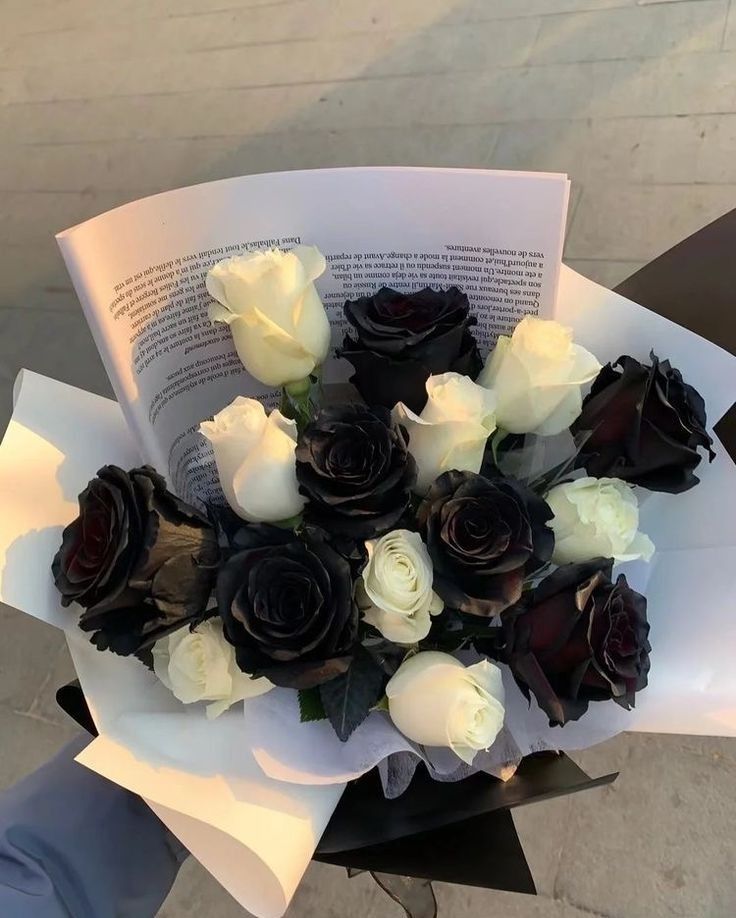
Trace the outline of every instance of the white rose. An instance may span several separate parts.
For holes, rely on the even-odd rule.
[[[298,246],[288,252],[277,249],[249,252],[220,261],[208,273],[206,281],[207,291],[218,302],[209,306],[210,321],[227,323],[230,327],[238,355],[249,373],[268,386],[281,386],[304,379],[326,359],[330,343],[330,327],[324,307],[313,283],[326,269],[326,259],[315,246]]]
[[[186,627],[179,630],[157,642],[153,648],[154,671],[161,682],[183,703],[208,702],[206,713],[209,719],[216,718],[235,703],[261,695],[274,687],[266,678],[252,679],[238,668],[233,647],[226,641],[219,620],[210,620],[202,623],[192,632]]]
[[[426,637],[431,628],[431,616],[443,611],[443,603],[433,590],[433,568],[427,549],[418,533],[405,530],[394,530],[378,539],[365,542],[369,559],[359,583],[359,600],[364,620],[376,628],[386,639],[399,644],[413,644]]]
[[[500,668],[486,660],[467,667],[450,655],[438,652],[421,652],[407,659],[388,683],[386,689],[390,716],[395,725],[409,739],[421,745],[449,747],[466,763],[471,764],[477,751],[487,749],[492,745],[504,722],[504,692]]]
[[[480,470],[487,438],[496,428],[496,393],[473,382],[469,377],[457,373],[449,372],[439,375],[430,376],[426,384],[428,400],[419,416],[400,401],[394,409],[394,417],[409,433],[409,449],[417,464],[418,473],[415,492],[422,496],[438,476],[451,469],[476,472]]]
[[[527,316],[518,323],[511,337],[500,336],[477,380],[479,384],[494,389],[498,401],[496,414],[498,426],[511,433],[557,434],[569,427],[580,413],[582,405],[581,387],[595,378],[601,369],[599,362],[591,353],[573,342],[571,330],[554,321]]]
[[[599,556],[621,561],[650,560],[655,548],[650,538],[639,531],[639,512],[637,499],[631,487],[618,479],[585,477],[553,487],[545,498],[555,516],[549,524],[555,533],[555,547],[552,561],[557,564],[586,561]]]
[[[214,416],[213,420],[202,422],[199,430],[212,444],[220,482],[228,503],[239,516],[251,522],[274,522],[288,519],[301,513],[305,500],[298,490],[295,455],[297,432],[296,423],[275,410],[267,416],[262,404],[255,399],[237,397],[231,404]]]

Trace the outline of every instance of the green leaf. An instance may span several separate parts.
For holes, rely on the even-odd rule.
[[[303,379],[286,384],[282,389],[280,409],[285,417],[296,421],[298,432],[301,433],[304,429],[314,418],[318,411],[322,401],[322,389],[321,368],[315,368],[314,372],[309,376]]]
[[[494,465],[498,466],[498,454],[499,448],[502,442],[508,435],[508,432],[498,427],[491,438],[491,451]]]
[[[339,739],[344,742],[369,714],[372,707],[383,695],[386,677],[381,667],[364,648],[359,647],[348,670],[343,674],[320,686],[320,694],[324,709]]]
[[[300,690],[298,694],[300,713],[300,720],[302,723],[319,721],[327,718],[320,694],[319,689],[315,688]]]
[[[300,513],[292,517],[282,520],[276,521],[272,524],[279,528],[297,530],[303,525],[303,514]]]

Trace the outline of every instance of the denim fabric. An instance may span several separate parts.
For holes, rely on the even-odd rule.
[[[170,890],[186,852],[141,799],[74,762],[74,757],[91,740],[82,736],[65,747],[55,758],[7,791],[0,793],[0,917],[5,918],[150,918],[155,915]]]

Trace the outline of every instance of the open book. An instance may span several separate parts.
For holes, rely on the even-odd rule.
[[[334,343],[341,342],[344,331],[343,302],[387,285],[402,291],[458,285],[467,293],[479,323],[474,333],[485,350],[499,333],[510,332],[523,314],[551,315],[557,287],[570,185],[565,175],[414,168],[352,168],[267,174],[230,179],[164,193],[123,206],[59,234],[58,241],[118,400],[146,461],[167,476],[173,489],[188,501],[221,501],[210,445],[198,434],[199,423],[227,405],[236,395],[248,395],[272,404],[277,395],[246,374],[235,352],[228,327],[209,323],[205,275],[215,262],[249,248],[316,244],[326,256],[329,270],[316,282],[333,326]],[[344,361],[330,361],[326,381],[344,381],[350,369]]]

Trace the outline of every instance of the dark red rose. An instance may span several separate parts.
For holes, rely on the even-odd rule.
[[[680,493],[694,487],[700,480],[692,473],[702,459],[697,449],[705,449],[713,460],[712,439],[706,431],[706,413],[703,399],[695,389],[683,381],[681,374],[666,361],[661,361],[651,354],[652,365],[647,366],[628,356],[623,356],[615,363],[603,367],[583,404],[582,412],[572,429],[576,433],[591,432],[584,444],[581,463],[592,477],[615,477],[654,491]]]
[[[428,376],[453,371],[475,378],[483,367],[475,339],[469,329],[477,320],[471,314],[467,297],[456,286],[444,291],[427,288],[413,293],[402,293],[384,286],[374,295],[346,302],[344,312],[354,331],[355,339],[347,335],[338,354],[353,365],[355,372],[351,380],[367,403],[392,408],[401,400],[416,413],[421,412],[427,400],[425,385]]]
[[[434,566],[434,589],[451,609],[479,616],[492,617],[520,599],[525,578],[549,561],[554,547],[554,534],[546,524],[554,515],[544,500],[513,479],[501,478],[488,479],[470,472],[449,471],[437,478],[419,508],[418,521]]]
[[[385,408],[356,405],[340,405],[323,409],[299,436],[296,452],[296,472],[300,490],[308,499],[304,512],[304,519],[333,535],[362,540],[383,534],[396,525],[409,505],[412,486],[416,479],[416,465],[407,448],[407,437]]]
[[[562,725],[583,715],[591,701],[613,700],[627,709],[633,707],[636,693],[647,685],[650,646],[645,597],[630,588],[623,574],[612,583],[612,560],[599,558],[588,562],[563,566],[544,579],[522,602],[502,614],[506,659],[527,698],[531,692],[550,720],[550,725]]]
[[[347,670],[352,660],[358,634],[358,611],[353,596],[353,584],[350,564],[317,530],[307,530],[300,539],[291,531],[263,524],[246,526],[238,535],[237,542],[240,548],[221,568],[217,582],[217,600],[226,638],[234,647],[238,664],[245,673],[266,677],[276,685],[302,689],[310,688],[334,678]]]
[[[126,655],[148,648],[157,640],[198,618],[205,610],[214,584],[219,551],[214,531],[205,517],[167,490],[164,479],[148,466],[126,472],[116,466],[105,466],[79,496],[79,516],[63,531],[62,544],[52,563],[52,573],[64,607],[76,601],[84,610],[79,621],[83,631],[95,632],[92,639],[98,648]]]

